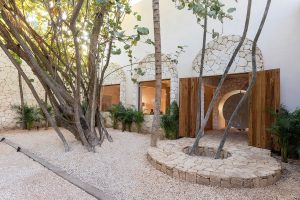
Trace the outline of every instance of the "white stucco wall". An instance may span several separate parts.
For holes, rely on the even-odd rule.
[[[300,106],[300,91],[299,87],[300,83],[300,68],[299,64],[300,46],[300,26],[299,22],[300,16],[300,0],[273,0],[267,20],[258,45],[261,50],[264,57],[264,61],[265,69],[281,68],[281,100],[290,110]],[[179,58],[178,70],[179,78],[193,76],[192,63],[195,57],[200,50],[202,45],[202,29],[196,22],[195,18],[190,11],[184,10],[180,11],[175,8],[174,3],[170,0],[160,0],[161,18],[162,52],[166,54],[175,52],[178,45],[187,45],[186,52]],[[225,22],[223,28],[223,35],[228,35],[233,34],[240,35],[243,29],[245,17],[247,0],[240,0],[236,4],[234,0],[225,1],[229,7],[235,6],[238,10],[233,14],[234,20]],[[140,24],[149,28],[151,32],[150,37],[153,37],[152,28],[153,30],[152,19],[152,1],[148,0],[141,0],[139,3],[135,4],[133,9],[142,15],[142,21]],[[253,1],[250,25],[247,38],[253,39],[261,19],[266,1],[266,0]],[[137,60],[141,59],[146,55],[153,52],[155,48],[143,44],[138,46],[134,50],[134,55]],[[130,68],[127,69],[127,95],[126,100],[127,104],[132,104],[133,99],[131,93],[134,93],[130,76]],[[113,57],[113,61],[123,65],[128,64],[128,58],[124,55]],[[130,30],[137,22],[130,17],[127,17],[124,23],[124,28]],[[216,29],[220,31],[222,27],[218,24],[210,23],[212,27],[217,27]],[[209,37],[208,43],[213,38]]]

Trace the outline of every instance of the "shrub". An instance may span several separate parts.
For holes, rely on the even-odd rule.
[[[280,109],[277,113],[273,113],[274,118],[275,116],[275,121],[270,129],[272,133],[276,135],[278,139],[278,143],[280,147],[281,157],[283,162],[287,162],[287,158],[290,157],[296,157],[294,156],[295,154],[296,156],[298,152],[298,157],[300,157],[299,153],[300,145],[300,109],[296,109],[294,112],[290,112],[283,106],[282,105]]]
[[[125,107],[120,103],[121,104],[116,104],[111,106],[108,110],[108,111],[110,114],[111,120],[112,118],[113,128],[116,129],[117,129],[118,125],[118,122],[121,121],[122,115],[123,115],[125,111]]]
[[[139,133],[140,133],[142,125],[142,124],[144,121],[144,113],[140,111],[135,111],[134,114],[134,121],[137,127],[138,134]]]
[[[17,117],[18,123],[21,123],[25,125],[25,127],[23,128],[30,130],[33,126],[34,122],[40,122],[42,119],[43,118],[40,113],[38,108],[35,106],[30,106],[26,104],[25,103],[24,107],[23,107],[19,105],[15,105],[12,107],[15,111],[16,110],[18,116]]]
[[[174,101],[173,101],[168,109],[167,108],[166,114],[161,117],[161,127],[164,129],[165,133],[167,139],[176,139],[178,134],[179,128],[179,111],[178,104]]]
[[[124,112],[121,114],[120,119],[120,120],[122,124],[122,131],[125,131],[127,126],[129,132],[131,132],[131,130],[132,124],[134,120],[135,110],[131,107],[127,108],[125,108]]]

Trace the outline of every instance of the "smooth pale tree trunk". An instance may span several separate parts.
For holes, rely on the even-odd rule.
[[[201,57],[201,61],[199,69],[199,75],[198,92],[198,100],[197,104],[198,106],[197,111],[196,126],[196,130],[195,134],[196,136],[201,127],[201,110],[202,98],[201,100],[202,95],[203,75],[204,63],[206,47],[207,31],[207,5],[206,8],[204,21],[203,30],[204,28],[203,35],[202,48]]]
[[[159,0],[154,0],[152,1],[153,11],[153,16],[154,32],[155,52],[155,87],[156,85],[155,94],[155,98],[154,115],[152,127],[151,142],[151,146],[155,147],[156,145],[157,147],[157,141],[159,137],[160,119],[161,98],[161,90],[162,84],[161,86],[162,79],[161,68],[162,70],[161,51],[161,43],[160,22]]]
[[[251,10],[252,0],[248,0],[247,11],[245,24],[243,34],[238,45],[234,51],[228,64],[225,70],[217,87],[215,91],[212,99],[210,103],[206,114],[204,119],[201,123],[201,127],[196,136],[196,139],[190,150],[189,154],[191,155],[195,153],[196,148],[198,147],[199,143],[200,140],[203,135],[204,129],[207,124],[208,121],[211,113],[216,102],[221,91],[222,86],[232,65],[234,61],[234,60],[243,44],[247,34],[248,30],[251,12]]]
[[[221,141],[216,154],[214,158],[219,159],[221,155],[221,152],[223,148],[226,141],[226,139],[229,133],[232,126],[233,121],[238,113],[240,109],[247,99],[255,83],[256,79],[257,68],[256,59],[256,53],[257,43],[265,23],[267,17],[271,2],[271,0],[268,0],[265,9],[264,14],[262,18],[261,23],[254,39],[252,46],[252,76],[248,87],[246,91],[236,107],[230,118],[227,126],[225,130],[224,129],[224,134]]]
[[[19,84],[20,100],[21,106],[22,116],[24,120],[25,113],[24,112],[24,103],[25,105],[24,100],[24,96],[23,92],[22,79],[21,75],[18,71],[18,80]],[[25,129],[26,125],[24,121],[22,123],[22,129]]]

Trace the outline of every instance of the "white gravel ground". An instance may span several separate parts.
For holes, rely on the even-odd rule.
[[[29,200],[52,199],[64,199],[91,200],[96,199],[81,190],[40,165],[27,157],[21,153],[17,153],[15,149],[5,144],[0,143],[0,200]]]
[[[289,164],[284,165],[285,170],[283,178],[275,185],[264,188],[248,189],[228,189],[204,186],[180,181],[172,178],[158,171],[151,166],[146,159],[146,154],[150,139],[149,135],[143,135],[135,133],[122,132],[110,129],[109,130],[114,140],[113,144],[105,141],[102,147],[97,148],[97,153],[88,153],[70,134],[66,134],[67,139],[71,147],[71,151],[64,154],[62,144],[52,130],[44,131],[33,131],[29,132],[19,131],[15,131],[5,134],[6,137],[44,158],[53,164],[63,168],[71,174],[80,178],[84,181],[99,188],[117,199],[132,200],[130,199],[147,200],[155,199],[160,200],[188,200],[197,199],[201,200],[222,199],[238,199],[236,200],[253,199],[258,200],[262,199],[271,200],[275,199],[290,200],[300,199],[300,167],[295,165]],[[0,179],[1,193],[3,187],[7,191],[16,191],[20,194],[34,197],[34,189],[27,191],[25,180],[18,178],[18,173],[12,172],[9,179],[17,179],[22,186],[18,191],[15,184],[10,184],[10,181]],[[38,184],[44,184],[48,186],[49,190],[54,191],[57,189],[57,195],[63,195],[58,198],[49,197],[44,199],[75,199],[72,194],[79,190],[75,187],[69,197],[63,189],[61,184],[58,188],[55,177],[52,174],[51,178],[42,179],[41,183],[35,182]],[[0,160],[0,166],[6,165],[8,167],[13,164],[5,164],[7,158]],[[28,167],[22,168],[22,172],[26,173],[32,161],[28,159]],[[10,173],[8,170],[5,174]]]

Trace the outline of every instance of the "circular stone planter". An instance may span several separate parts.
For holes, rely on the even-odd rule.
[[[205,157],[214,158],[214,157],[216,153],[216,149],[211,147],[202,146],[198,146],[198,147],[195,151],[195,156],[200,156]],[[221,153],[221,159],[226,159],[231,156],[231,153],[226,151],[227,150],[222,150]],[[190,150],[191,148],[192,147],[188,146],[183,149],[184,154],[185,152],[187,155]]]
[[[281,177],[281,165],[276,159],[272,158],[269,150],[262,149],[244,145],[227,142],[222,153],[224,159],[214,159],[215,149],[217,146],[219,141],[214,141],[203,138],[196,153],[196,156],[191,156],[186,153],[195,140],[191,138],[183,138],[178,140],[170,140],[160,141],[157,148],[151,147],[148,150],[147,157],[151,164],[158,170],[170,176],[181,180],[199,184],[224,187],[229,188],[244,188],[263,187],[274,184]]]

